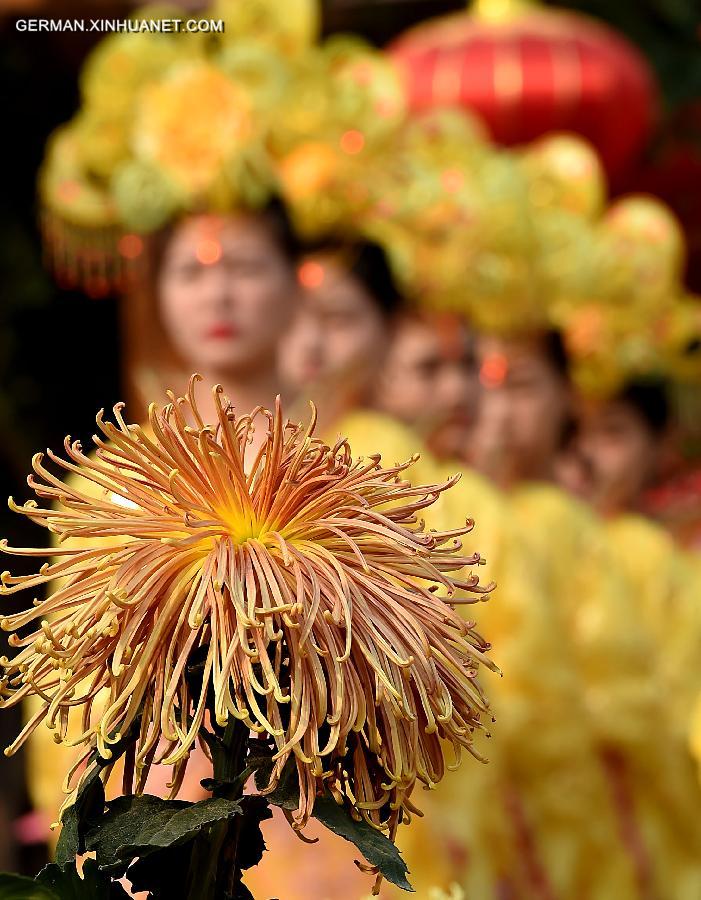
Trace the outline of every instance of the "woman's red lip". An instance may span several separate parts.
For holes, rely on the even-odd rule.
[[[231,338],[237,336],[237,331],[232,325],[218,325],[208,330],[206,334],[207,338],[213,339]]]

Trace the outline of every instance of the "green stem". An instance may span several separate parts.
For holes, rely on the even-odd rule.
[[[232,820],[225,820],[213,826],[207,834],[199,838],[194,851],[188,886],[187,900],[228,900],[235,895],[235,890],[241,879],[241,871],[236,862],[238,841],[244,816],[237,816]],[[216,782],[212,796],[235,800],[243,796],[245,761],[249,729],[238,720],[231,718],[222,735],[216,739],[212,746],[213,777]]]
[[[215,781],[222,782],[222,788],[215,788],[214,796],[225,796],[229,799],[236,799],[243,795],[243,784],[234,784],[243,772],[244,768],[247,744],[250,733],[249,729],[239,720],[232,717],[227,724],[221,739],[213,748],[213,773]]]

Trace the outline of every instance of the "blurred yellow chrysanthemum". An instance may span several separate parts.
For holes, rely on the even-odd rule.
[[[133,129],[134,150],[138,158],[158,166],[180,186],[196,197],[199,191],[206,191],[221,173],[228,159],[237,153],[250,135],[252,128],[250,104],[246,93],[221,71],[207,62],[194,62],[177,68],[160,81],[144,87],[136,113]]]
[[[274,741],[276,752],[269,790],[275,788],[287,760],[293,757],[301,792],[294,822],[303,826],[323,788],[377,826],[393,826],[413,807],[409,798],[417,780],[431,786],[444,775],[444,741],[457,752],[472,748],[472,735],[487,707],[475,677],[488,647],[450,604],[469,602],[489,590],[462,570],[480,560],[462,555],[459,538],[472,524],[451,532],[425,531],[418,514],[453,483],[413,488],[401,475],[409,463],[382,468],[379,457],[354,460],[345,440],[330,447],[313,437],[313,426],[285,425],[280,408],[237,416],[216,387],[217,424],[206,427],[195,404],[194,377],[187,395],[150,410],[150,433],[123,420],[120,406],[115,407],[116,425],[98,418],[97,457],[86,456],[78,442],[65,441],[67,460],[48,452],[51,461],[104,489],[98,500],[54,476],[37,454],[29,484],[48,509],[31,502],[10,506],[59,536],[58,561],[44,564],[36,576],[1,575],[3,593],[52,585],[51,594],[27,611],[2,620],[12,645],[22,648],[13,660],[3,659],[3,706],[36,694],[44,702],[10,749],[14,751],[43,719],[65,741],[73,710],[82,711],[82,733],[72,742],[108,760],[118,738],[136,727],[133,789],[141,790],[151,763],[174,765],[173,795],[178,791],[191,750],[211,716],[221,725],[234,718]],[[257,417],[267,429],[261,449],[254,453],[249,446]],[[203,676],[195,689],[186,671],[196,657]],[[9,548],[5,552],[39,557],[52,551]],[[35,621],[40,627],[28,635],[24,629]]]

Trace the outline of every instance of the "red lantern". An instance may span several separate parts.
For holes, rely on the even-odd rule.
[[[643,56],[624,38],[605,26],[581,14],[500,0],[478,0],[473,11],[436,18],[410,29],[389,47],[405,78],[410,109],[418,112],[435,107],[460,106],[476,112],[487,124],[496,142],[507,145],[525,143],[551,131],[573,131],[588,139],[598,149],[609,175],[615,178],[630,166],[647,142],[657,116],[658,98],[655,81]]]

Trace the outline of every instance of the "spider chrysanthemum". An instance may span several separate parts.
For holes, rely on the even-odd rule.
[[[141,790],[151,763],[174,765],[173,794],[177,793],[192,747],[213,716],[220,726],[235,716],[253,731],[271,736],[276,748],[271,790],[290,757],[296,766],[301,798],[294,822],[303,826],[323,788],[377,826],[395,825],[402,811],[411,812],[410,794],[417,780],[431,786],[444,774],[444,743],[469,750],[487,706],[475,677],[488,647],[450,603],[471,601],[486,591],[466,569],[481,560],[462,554],[460,539],[472,523],[450,532],[425,531],[420,515],[451,483],[414,488],[402,475],[409,463],[383,468],[378,456],[354,460],[344,439],[330,447],[313,437],[313,426],[285,424],[280,409],[237,416],[216,387],[217,424],[206,427],[195,404],[194,377],[187,395],[149,412],[149,429],[126,424],[118,404],[113,425],[98,414],[97,453],[88,457],[77,442],[65,441],[66,459],[47,453],[56,465],[93,483],[91,492],[73,476],[67,483],[50,473],[39,453],[28,481],[45,508],[32,501],[12,507],[59,536],[56,550],[3,548],[16,555],[56,555],[34,577],[2,575],[3,593],[49,586],[48,598],[1,622],[20,651],[12,660],[3,659],[4,706],[38,694],[42,705],[10,749],[14,751],[43,719],[66,742],[70,717],[80,713],[80,734],[69,742],[109,759],[111,745],[130,730],[137,730],[129,789]],[[254,453],[250,441],[256,421],[267,428],[262,446]],[[195,658],[201,676],[195,688],[186,671]]]

